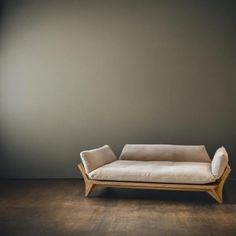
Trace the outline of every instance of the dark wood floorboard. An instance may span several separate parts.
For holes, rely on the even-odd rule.
[[[230,235],[236,235],[236,205],[233,200],[226,196],[228,199],[226,203],[222,205],[216,204],[214,200],[205,193],[137,190],[100,189],[94,192],[91,198],[84,198],[84,186],[82,180],[5,180],[0,182],[0,236],[7,236],[24,235],[22,236],[53,235],[63,236],[66,235],[72,236],[77,235],[107,236],[113,235],[117,236],[124,235],[130,236],[173,235],[217,235],[221,236]],[[227,189],[234,189],[235,185],[231,186],[228,184]]]

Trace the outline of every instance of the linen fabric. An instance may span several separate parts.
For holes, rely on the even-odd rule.
[[[224,171],[228,164],[228,154],[225,148],[223,147],[219,147],[221,148],[218,148],[213,158],[211,166],[212,172],[216,179],[219,179],[222,175]]]
[[[215,178],[211,172],[211,163],[205,162],[182,162],[160,161],[138,161],[122,160],[118,160],[111,163],[105,165],[89,173],[89,178],[96,180],[121,181],[136,182],[145,182],[168,183],[198,184],[204,184],[214,182]]]
[[[123,149],[121,154],[119,158],[121,160],[125,160],[148,161],[164,161],[193,162],[211,162],[211,160],[206,150],[205,146],[201,145],[196,146],[180,145],[168,145],[146,144],[126,144]]]
[[[114,161],[118,159],[117,158],[111,149],[108,145],[107,145],[102,146],[102,147],[91,150],[83,151],[80,154],[80,156],[86,172],[87,174],[96,169],[97,168]]]

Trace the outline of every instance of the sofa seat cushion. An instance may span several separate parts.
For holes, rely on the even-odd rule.
[[[98,180],[138,182],[146,182],[169,183],[199,184],[204,184],[213,182],[216,180],[211,171],[211,164],[206,162],[180,162],[158,161],[136,161],[122,160],[118,160],[100,167],[89,173],[89,178],[91,179]]]

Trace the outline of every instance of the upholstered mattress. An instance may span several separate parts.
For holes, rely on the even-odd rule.
[[[185,162],[163,161],[142,161],[118,160],[107,164],[106,164],[92,171],[88,174],[89,178],[95,180],[119,181],[138,182],[145,182],[168,183],[173,183],[196,184],[205,184],[217,181],[211,171],[211,163],[207,162]]]

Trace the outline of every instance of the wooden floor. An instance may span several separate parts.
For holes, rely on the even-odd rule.
[[[225,204],[221,205],[217,204],[212,198],[205,193],[138,190],[106,189],[96,190],[91,198],[84,198],[84,183],[80,180],[6,180],[0,182],[0,236],[14,235],[33,236],[41,235],[46,236],[58,235],[81,236],[92,235],[96,236],[117,235],[138,236],[161,235],[218,235],[222,236],[231,235],[236,235],[236,203],[228,196]],[[228,184],[228,188],[235,187]]]

